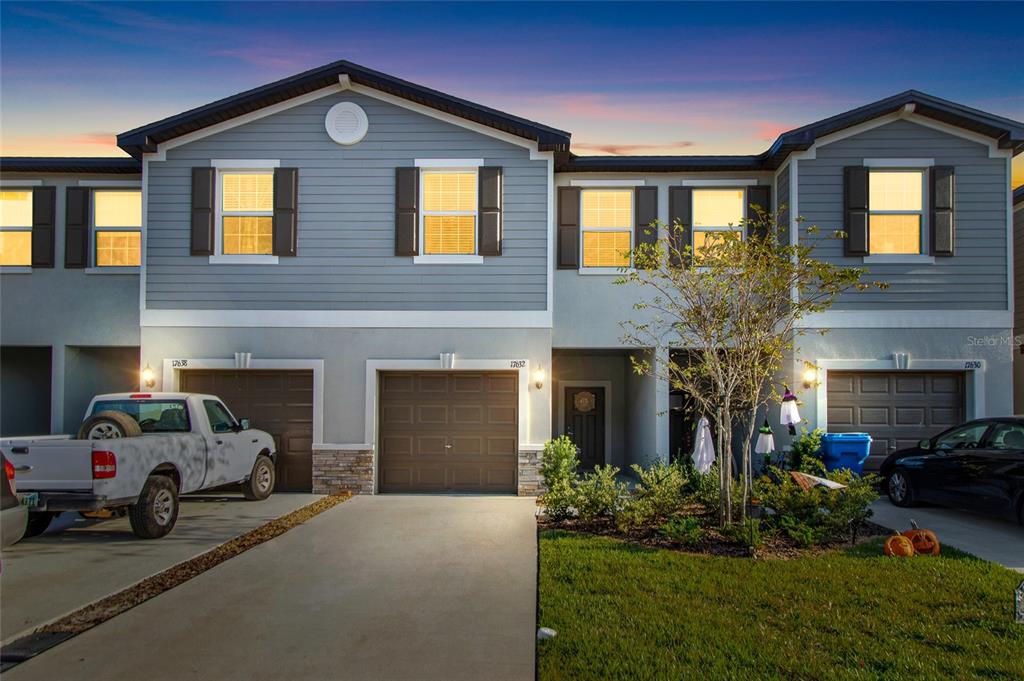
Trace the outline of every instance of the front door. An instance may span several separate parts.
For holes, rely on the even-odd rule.
[[[605,392],[603,387],[567,387],[564,393],[565,433],[578,448],[581,468],[588,469],[605,462]]]

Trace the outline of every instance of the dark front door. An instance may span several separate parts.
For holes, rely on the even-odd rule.
[[[218,395],[236,418],[249,418],[252,428],[266,431],[273,437],[276,447],[276,490],[309,492],[312,488],[312,466],[313,374],[312,370],[216,370],[196,369],[181,372],[180,386],[182,391]]]
[[[581,468],[593,468],[596,464],[604,464],[605,452],[605,392],[603,387],[567,387],[564,394],[565,433],[578,446]]]

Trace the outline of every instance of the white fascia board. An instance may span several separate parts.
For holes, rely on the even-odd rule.
[[[141,310],[140,325],[144,327],[221,327],[244,328],[520,328],[552,328],[552,317],[550,310],[524,311],[491,310],[483,311],[359,310],[251,310],[145,309]]]
[[[983,311],[965,310],[907,310],[856,311],[833,310],[809,315],[798,321],[798,328],[847,328],[851,329],[866,328],[933,329],[1010,328],[1014,325],[1010,311],[999,310]]]
[[[6,180],[0,180],[0,188],[25,188],[39,186],[43,186],[43,180],[39,179],[10,179]]]

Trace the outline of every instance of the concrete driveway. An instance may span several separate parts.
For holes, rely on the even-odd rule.
[[[508,497],[428,496],[381,495],[354,498],[269,541],[5,673],[5,681],[45,679],[284,679],[487,679],[496,681],[533,679],[536,614],[536,536],[533,499]]]
[[[121,590],[145,578],[206,551],[235,537],[316,500],[317,495],[280,493],[260,502],[248,502],[239,494],[209,494],[183,497],[177,525],[169,535],[157,540],[142,540],[133,535],[127,518],[104,520],[86,520],[74,513],[61,514],[44,535],[28,539],[3,550],[0,578],[0,632],[4,644],[80,607]]]
[[[871,521],[888,528],[901,531],[911,528],[910,519],[916,520],[920,527],[935,531],[941,543],[950,545],[986,560],[1004,565],[1019,572],[1024,572],[1024,526],[1013,522],[960,510],[929,506],[902,508],[895,506],[885,497],[871,505],[875,515]]]

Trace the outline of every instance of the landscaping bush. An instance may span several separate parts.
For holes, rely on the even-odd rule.
[[[688,481],[683,465],[677,462],[670,464],[657,462],[645,469],[637,464],[631,466],[639,480],[635,487],[634,494],[638,501],[642,501],[653,518],[658,519],[665,518],[680,511],[685,501],[684,490]]]
[[[701,521],[698,517],[687,517],[675,518],[667,522],[660,526],[659,531],[662,535],[684,546],[695,546],[700,544],[705,537],[706,531]]]
[[[729,540],[747,547],[752,550],[760,549],[763,545],[763,538],[761,528],[761,523],[760,519],[748,518],[741,522],[727,526],[721,530],[722,534]]]
[[[804,426],[799,436],[792,441],[788,459],[789,469],[821,477],[825,476],[826,470],[820,454],[822,437],[826,433],[821,428],[810,431]]]
[[[805,490],[801,487],[785,472],[777,468],[770,468],[767,475],[761,478],[755,485],[755,494],[764,507],[774,511],[773,523],[801,547],[808,547],[848,535],[855,539],[857,529],[871,515],[870,504],[878,498],[876,487],[879,479],[872,475],[861,477],[847,470],[830,472],[828,478],[848,486],[841,490],[830,490],[820,486]]]
[[[545,445],[541,462],[540,471],[545,489],[541,499],[549,517],[555,520],[563,519],[571,516],[576,505],[576,493],[575,486],[579,464],[576,445],[566,436],[561,436],[556,439],[548,441]]]
[[[621,498],[628,494],[628,487],[626,483],[617,481],[616,477],[620,469],[611,465],[599,466],[595,467],[593,472],[584,474],[582,478],[577,481],[575,488],[575,503],[579,517],[583,520],[592,520],[599,517],[613,515]]]

